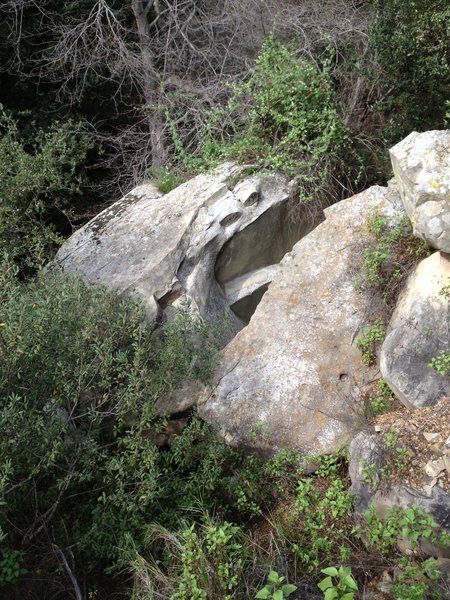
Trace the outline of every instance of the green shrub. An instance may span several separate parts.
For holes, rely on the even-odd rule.
[[[368,242],[364,250],[362,262],[359,275],[354,280],[355,287],[379,292],[388,306],[393,306],[404,281],[411,268],[416,264],[419,259],[427,256],[430,250],[426,243],[413,236],[410,221],[405,217],[394,223],[387,217],[375,210],[370,213],[367,223]]]
[[[155,184],[157,188],[161,193],[166,194],[173,190],[184,182],[183,178],[173,170],[168,167],[157,168],[151,170],[150,174],[155,180]]]
[[[8,548],[27,552],[31,544],[48,542],[47,551],[53,555],[52,544],[62,548],[76,546],[77,560],[83,559],[88,568],[120,566],[127,557],[128,548],[143,543],[147,523],[155,519],[176,527],[180,522],[185,501],[193,505],[198,497],[205,496],[205,503],[214,490],[228,450],[215,441],[205,424],[195,419],[187,426],[183,441],[177,440],[169,450],[156,448],[155,439],[165,427],[167,420],[154,416],[154,401],[191,378],[205,379],[213,366],[218,343],[214,332],[201,321],[182,312],[177,320],[163,328],[161,335],[153,336],[143,321],[143,309],[132,300],[120,301],[116,295],[101,288],[88,287],[76,279],[53,274],[41,275],[25,286],[15,278],[17,268],[5,260],[0,266],[0,428],[0,527],[8,536]]]
[[[300,58],[290,49],[280,44],[271,36],[265,44],[248,81],[232,87],[232,95],[225,109],[218,109],[212,116],[208,127],[203,150],[202,164],[229,157],[245,163],[252,163],[255,168],[273,168],[287,173],[298,180],[300,199],[309,200],[333,192],[335,177],[348,167],[351,144],[347,130],[338,113],[334,97],[331,69],[331,60],[325,60],[319,65],[305,58]]]
[[[48,259],[51,251],[60,240],[56,230],[49,222],[49,213],[53,210],[61,210],[80,193],[81,179],[81,168],[86,159],[87,145],[82,136],[74,133],[75,125],[71,123],[57,124],[46,133],[39,129],[31,139],[22,135],[19,129],[18,122],[5,112],[0,104],[0,246],[24,268],[35,267],[44,264]]]
[[[423,131],[430,129],[444,127],[444,118],[450,95],[450,47],[448,40],[450,29],[450,14],[447,0],[375,0],[376,16],[372,29],[369,33],[372,52],[368,54],[373,70],[373,78],[377,83],[379,90],[378,110],[382,111],[386,120],[384,131],[385,141],[389,146],[397,142],[414,130]]]
[[[379,345],[383,340],[385,336],[385,331],[381,319],[377,319],[373,324],[368,324],[364,326],[361,332],[358,336],[356,342],[357,347],[362,351],[362,355],[363,361],[366,365],[371,366],[376,362],[376,353]]]

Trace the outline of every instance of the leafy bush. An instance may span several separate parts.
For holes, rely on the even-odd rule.
[[[27,553],[34,544],[44,544],[40,559],[45,562],[54,554],[53,548],[76,547],[76,558],[88,566],[117,567],[127,561],[127,548],[140,544],[145,537],[146,525],[154,519],[176,526],[182,518],[184,501],[192,505],[199,496],[211,494],[228,450],[213,441],[206,425],[194,419],[180,438],[169,449],[158,449],[155,443],[158,433],[165,430],[166,419],[156,417],[153,411],[154,401],[190,378],[205,379],[213,366],[217,342],[216,333],[184,312],[158,336],[153,336],[143,321],[143,309],[131,300],[123,301],[104,289],[88,287],[76,279],[54,274],[41,275],[25,286],[16,280],[17,269],[6,259],[0,269],[0,423],[2,434],[0,441],[0,527],[8,537],[0,544],[4,556],[17,556],[13,551],[24,551],[30,573],[37,558]]]
[[[47,132],[39,130],[30,138],[22,135],[19,129],[18,122],[5,112],[0,104],[0,247],[23,266],[28,268],[42,265],[48,258],[51,250],[60,241],[56,230],[49,222],[49,215],[52,210],[61,210],[80,193],[81,177],[81,168],[86,159],[87,145],[82,136],[73,132],[75,127],[73,123],[56,124]]]
[[[283,171],[296,178],[299,184],[299,192],[301,200],[309,200],[331,192],[334,188],[334,178],[342,173],[344,157],[347,169],[351,144],[347,130],[339,116],[334,98],[331,70],[331,60],[325,60],[319,65],[305,58],[300,58],[290,49],[281,45],[272,36],[266,42],[248,81],[232,87],[232,95],[225,109],[219,109],[213,114],[208,127],[203,150],[203,164],[215,159],[230,157],[245,163],[251,163],[257,168],[271,168]]]
[[[387,145],[392,145],[414,130],[424,131],[430,129],[443,127],[447,103],[450,97],[450,46],[448,42],[450,18],[447,0],[375,0],[376,16],[370,35],[372,52],[369,60],[375,61],[373,76],[380,89],[378,107],[384,114],[387,122],[384,131]]]

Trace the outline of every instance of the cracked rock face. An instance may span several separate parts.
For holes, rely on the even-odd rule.
[[[448,287],[450,280],[450,255],[436,252],[419,263],[409,277],[405,288],[401,294],[389,325],[388,331],[380,351],[380,367],[383,377],[400,401],[409,408],[435,404],[441,398],[450,396],[450,378],[438,372],[429,366],[433,358],[439,355],[440,351],[450,353],[450,338],[449,333],[450,317]]]
[[[450,131],[429,131],[422,133],[414,132],[390,150],[391,160],[395,176],[398,182],[405,209],[412,223],[415,234],[433,247],[446,253],[450,251]]]
[[[285,227],[290,194],[289,181],[277,173],[249,177],[234,183],[241,169],[232,164],[224,164],[212,173],[199,175],[163,196],[151,185],[142,185],[100,214],[73,235],[61,248],[56,257],[56,263],[65,271],[77,274],[89,282],[105,285],[122,293],[131,293],[143,299],[149,319],[163,318],[163,312],[170,316],[181,302],[187,301],[207,320],[214,322],[229,314],[229,340],[245,325],[279,267],[278,262],[297,240],[315,226],[322,216],[313,221],[305,214],[290,229]],[[235,313],[229,306],[237,307]]]
[[[230,444],[271,453],[284,446],[294,447],[306,453],[333,452],[352,437],[361,425],[364,393],[367,385],[377,378],[377,370],[363,365],[360,352],[354,344],[360,327],[367,322],[376,307],[365,292],[355,289],[353,282],[364,247],[367,218],[373,208],[394,220],[403,214],[399,198],[385,188],[375,186],[358,195],[338,203],[325,210],[326,220],[294,246],[293,250],[284,257],[276,274],[246,328],[240,332],[222,352],[219,365],[213,376],[213,389],[206,392],[200,402],[200,414],[208,421],[217,426]]]

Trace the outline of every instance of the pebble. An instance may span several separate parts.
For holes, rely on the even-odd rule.
[[[428,443],[438,443],[441,441],[441,437],[440,433],[432,432],[423,432],[423,436],[424,436]]]
[[[431,477],[437,477],[446,467],[443,459],[442,458],[434,461],[430,461],[424,466],[425,473]]]

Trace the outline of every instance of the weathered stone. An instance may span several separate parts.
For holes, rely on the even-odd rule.
[[[437,249],[450,254],[450,131],[429,131],[422,133],[414,132],[390,150],[390,155],[395,176],[398,182],[406,212],[411,220],[415,234]]]
[[[409,407],[417,407],[434,404],[440,399],[450,394],[450,378],[440,374],[430,366],[430,361],[441,351],[450,352],[449,324],[450,320],[449,304],[447,295],[440,293],[443,287],[448,283],[450,275],[450,256],[437,252],[419,263],[410,276],[397,304],[389,325],[386,337],[380,350],[380,366],[383,377],[400,401]]]
[[[424,436],[428,443],[432,444],[433,443],[439,443],[441,439],[441,437],[440,433],[427,432],[423,432],[423,436]]]
[[[310,219],[306,208],[295,226],[286,225],[290,189],[286,178],[276,174],[248,177],[229,190],[240,169],[232,164],[225,164],[211,174],[201,174],[162,197],[151,184],[140,186],[79,230],[64,244],[57,254],[56,263],[66,271],[78,274],[90,282],[103,284],[122,293],[132,293],[143,300],[149,320],[161,320],[164,314],[170,318],[176,308],[186,301],[206,319],[215,323],[228,313],[229,339],[243,327],[269,284],[281,258],[303,234],[309,231],[322,218]],[[227,277],[215,279],[216,258],[225,246]],[[233,242],[234,251],[227,250],[229,241]],[[236,305],[236,311],[230,310],[230,305]],[[245,256],[241,252],[250,249]]]
[[[437,478],[441,472],[445,470],[445,464],[443,460],[439,459],[434,461],[430,461],[425,465],[424,470],[427,475],[433,478]]]
[[[251,177],[242,182],[238,183],[234,189],[234,192],[239,201],[243,204],[247,206],[252,204],[258,202],[260,194],[261,184],[261,180],[257,177]]]
[[[390,459],[382,438],[376,434],[372,434],[362,431],[352,441],[349,447],[350,460],[349,465],[349,473],[352,481],[351,492],[355,497],[355,509],[357,513],[363,513],[372,505],[381,515],[385,515],[388,510],[394,507],[405,508],[416,506],[432,516],[438,525],[443,529],[450,531],[450,495],[435,483],[428,486],[426,492],[397,482],[384,481],[382,486],[381,470]],[[421,550],[432,556],[450,557],[450,547],[424,541],[421,545]],[[371,465],[370,478],[367,477],[367,465]]]
[[[238,446],[256,448],[269,452],[288,445],[309,453],[334,451],[352,437],[362,422],[362,398],[367,384],[376,378],[377,370],[364,365],[354,341],[360,328],[370,316],[369,305],[375,309],[367,294],[352,285],[362,256],[368,215],[373,208],[393,218],[400,214],[385,188],[374,187],[362,193],[326,209],[326,221],[295,245],[292,251],[283,258],[278,271],[247,326],[222,352],[219,365],[213,376],[212,388],[201,400],[200,412],[206,420],[218,426],[227,440]]]

